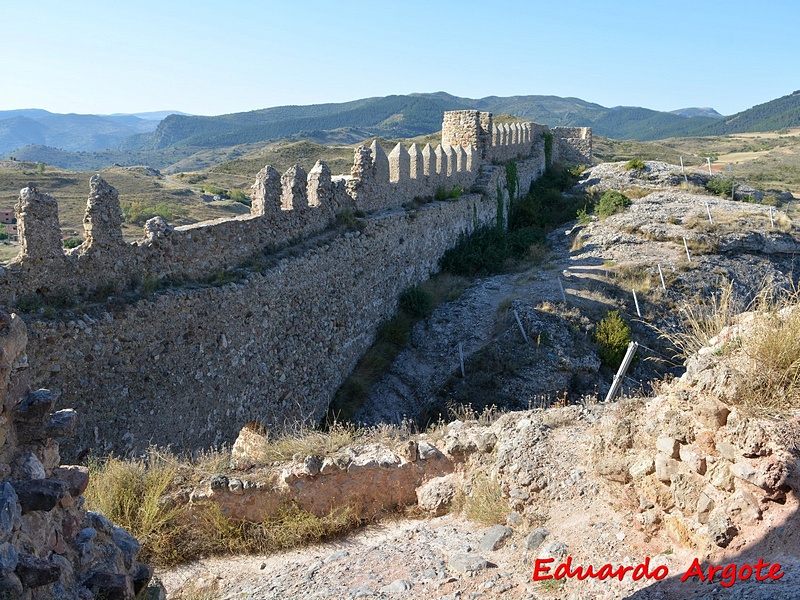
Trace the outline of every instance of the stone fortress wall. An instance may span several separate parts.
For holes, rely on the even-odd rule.
[[[17,210],[21,255],[0,274],[0,302],[12,305],[24,295],[48,299],[118,293],[166,280],[187,283],[132,301],[85,304],[70,317],[51,319],[29,316],[30,358],[41,366],[36,384],[60,391],[66,402],[80,410],[85,422],[73,444],[64,447],[70,457],[88,449],[123,452],[155,443],[191,448],[231,442],[244,422],[257,420],[272,428],[322,417],[333,394],[373,340],[378,324],[394,312],[400,292],[435,273],[441,254],[478,224],[495,222],[499,213],[509,214],[505,168],[494,163],[517,158],[517,190],[525,190],[545,170],[544,126],[531,123],[493,126],[490,113],[455,111],[445,113],[441,146],[396,146],[387,156],[378,143],[356,149],[351,175],[334,176],[321,161],[307,174],[297,165],[281,175],[269,165],[260,171],[253,186],[251,215],[173,228],[158,216],[145,224],[143,238],[129,245],[122,239],[118,192],[98,176],[92,177],[85,219],[85,243],[72,250],[62,250],[56,199],[33,188],[22,189]],[[591,131],[568,130],[569,138],[554,137],[552,161],[591,162]],[[270,258],[273,265],[218,288],[195,284],[281,246]],[[339,234],[329,228],[344,211],[364,211],[360,230]],[[458,200],[428,203],[414,209],[404,209],[412,199],[433,196],[438,188],[466,190]]]

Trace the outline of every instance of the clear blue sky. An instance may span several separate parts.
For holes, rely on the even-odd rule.
[[[798,0],[726,1],[571,0],[417,1],[284,0],[280,2],[245,0],[168,0],[88,1],[40,0],[29,3],[3,1],[0,5],[0,109],[42,108],[55,112],[104,113],[174,110],[212,115],[283,105],[337,102],[371,96],[440,91],[467,97],[539,94],[577,97],[606,106],[627,105],[669,110],[691,106],[710,106],[728,115],[800,89],[800,55],[797,38],[800,9]]]

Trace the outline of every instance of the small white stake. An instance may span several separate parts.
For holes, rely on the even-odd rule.
[[[687,242],[685,237],[683,237],[683,241],[685,248],[686,253],[688,261],[689,262],[691,262],[691,258],[690,253]]]
[[[682,173],[685,173],[683,158],[681,155],[680,160],[680,161]]]
[[[560,277],[558,277],[558,282],[563,302],[566,306],[567,303],[567,299],[565,291],[562,283]]]
[[[628,347],[624,358],[616,374],[611,387],[605,399],[605,403],[610,402],[617,394],[621,385],[625,374],[632,361],[638,347],[638,343],[631,341]]]
[[[664,278],[662,270],[660,264],[658,264],[658,270],[660,277],[663,290],[666,291],[665,279]]]
[[[708,166],[709,176],[712,176],[711,160],[710,157],[708,157],[706,158]]]
[[[462,376],[465,380],[465,369],[464,365],[463,348],[463,344],[459,343],[458,349],[459,353],[460,365]]]
[[[770,220],[771,224],[771,228],[775,228],[774,227],[773,208],[771,206],[769,209]]]
[[[638,317],[641,318],[641,314],[639,305],[635,289],[632,289],[632,292]]]
[[[710,224],[713,225],[713,220],[710,211],[709,203],[707,201],[705,204],[707,211],[708,216]]]
[[[521,322],[520,318],[516,309],[514,309],[513,313],[515,317],[523,337],[526,344],[530,342],[524,328]]]

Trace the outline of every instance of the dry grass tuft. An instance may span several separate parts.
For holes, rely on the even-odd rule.
[[[505,524],[506,518],[510,511],[508,501],[503,497],[500,483],[492,476],[479,470],[469,483],[465,485],[460,497],[454,501],[454,508],[463,510],[464,515],[470,520],[485,525]]]
[[[742,303],[735,297],[732,282],[723,282],[719,287],[718,292],[712,296],[710,300],[701,300],[694,304],[686,303],[680,310],[683,323],[682,331],[666,333],[661,331],[661,336],[673,345],[678,351],[676,358],[686,359],[707,345],[711,339],[718,335],[723,328],[733,323],[733,318],[742,311]]]
[[[748,371],[737,399],[750,413],[761,416],[784,417],[800,409],[800,290],[780,294],[765,287],[752,304],[756,316],[747,334],[740,340],[742,351],[748,358]]]

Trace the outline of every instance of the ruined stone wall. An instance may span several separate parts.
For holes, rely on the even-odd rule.
[[[146,586],[152,575],[152,568],[136,561],[140,548],[139,543],[125,530],[114,525],[101,515],[84,510],[82,495],[88,483],[88,469],[80,466],[61,466],[58,439],[76,433],[77,413],[71,409],[55,410],[57,395],[46,389],[32,390],[30,384],[32,377],[26,352],[27,337],[25,325],[20,317],[0,311],[0,598],[21,598],[32,600],[110,598],[129,599]]]
[[[576,165],[582,164],[587,165],[592,165],[592,132],[591,128],[585,127],[556,127],[551,131],[554,137],[553,152],[553,160]]]
[[[47,300],[69,295],[79,299],[104,290],[102,297],[113,296],[99,304],[79,303],[80,309],[59,312],[58,320],[45,319],[42,313],[30,315],[30,355],[41,367],[36,384],[61,391],[69,405],[79,407],[89,423],[66,449],[71,457],[87,449],[123,452],[155,443],[190,449],[230,442],[243,424],[254,419],[277,428],[298,420],[316,420],[323,414],[334,392],[373,340],[378,324],[393,313],[401,291],[426,279],[437,267],[440,256],[477,223],[506,222],[509,202],[505,167],[490,164],[486,157],[518,157],[516,190],[522,194],[545,169],[543,127],[531,123],[494,128],[497,143],[490,139],[491,115],[467,110],[466,120],[447,114],[444,122],[473,130],[469,145],[396,146],[388,156],[377,143],[356,149],[351,175],[334,176],[323,162],[307,173],[297,165],[282,175],[269,166],[259,172],[253,185],[251,215],[174,228],[158,217],[147,222],[143,239],[127,245],[119,234],[120,212],[117,192],[98,176],[92,177],[86,215],[86,243],[66,253],[60,247],[56,199],[35,189],[23,189],[17,211],[26,233],[22,255],[0,275],[0,301],[12,302],[28,294]],[[457,201],[425,203],[418,209],[400,209],[414,197],[433,198],[438,188],[469,190]],[[329,227],[343,211],[364,211],[363,229],[344,233]],[[217,288],[205,282],[236,266],[236,282]],[[165,292],[148,293],[164,280],[173,283]],[[260,257],[259,267],[241,267],[252,256]]]
[[[123,452],[155,443],[190,449],[231,442],[245,422],[256,420],[276,429],[298,420],[310,421],[321,417],[339,385],[372,342],[379,323],[394,313],[400,293],[436,271],[441,254],[454,244],[461,232],[471,230],[475,223],[495,223],[498,215],[498,188],[504,220],[509,212],[504,166],[488,166],[485,193],[464,195],[458,201],[432,202],[416,210],[381,213],[363,220],[364,230],[312,239],[302,252],[296,246],[271,268],[248,274],[246,279],[219,287],[165,290],[128,305],[101,304],[58,320],[31,319],[29,350],[31,361],[41,366],[35,383],[62,391],[64,401],[82,411],[85,422],[74,441],[64,446],[65,455],[76,456],[87,449]],[[518,166],[519,187],[524,191],[543,169],[542,161],[521,161]]]

